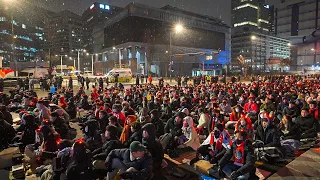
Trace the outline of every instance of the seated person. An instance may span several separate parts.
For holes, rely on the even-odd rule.
[[[94,180],[92,169],[92,163],[91,163],[87,145],[82,139],[76,141],[75,142],[72,147],[70,153],[70,159],[67,166],[65,173],[59,178],[63,180],[76,179]]]
[[[155,125],[151,123],[146,123],[142,128],[142,135],[143,137],[142,142],[143,144],[151,155],[153,159],[153,175],[152,179],[163,179],[162,174],[162,163],[164,155],[164,153],[163,148],[161,144],[156,138],[156,129]]]
[[[179,144],[178,148],[185,148],[190,147],[194,150],[197,150],[200,146],[200,142],[199,137],[194,126],[194,124],[193,119],[189,116],[188,116],[184,118],[182,130],[183,134],[178,140],[180,145]]]
[[[3,114],[4,113],[0,112],[0,151],[1,151],[9,147],[9,145],[15,136],[15,131],[13,127],[3,118]]]
[[[130,149],[116,149],[111,151],[105,161],[105,165],[107,169],[108,173],[107,180],[113,180],[119,170],[120,171],[124,172],[119,176],[123,179],[136,179],[147,180],[151,179],[152,175],[152,166],[153,162],[152,157],[148,151],[147,151],[145,146],[143,146],[139,141],[135,141],[130,144]]]
[[[254,170],[254,157],[253,149],[249,140],[246,140],[246,133],[243,131],[239,131],[235,132],[235,139],[230,147],[219,162],[218,165],[218,169],[211,168],[209,171],[209,174],[217,178],[222,178],[216,174],[221,174],[221,172],[225,173],[226,176],[232,180],[241,179],[249,179],[251,171]],[[229,160],[232,159],[231,161]]]
[[[99,124],[96,120],[89,120],[85,123],[84,132],[84,140],[87,144],[90,151],[94,151],[96,149],[101,147],[102,145],[102,141],[100,133]]]
[[[35,143],[36,131],[38,128],[38,126],[35,121],[35,117],[33,115],[26,113],[24,113],[21,118],[21,124],[16,130],[16,131],[18,134],[15,138],[16,140],[16,138],[20,139],[18,141],[22,143],[22,144],[23,150],[26,145],[33,144]]]
[[[113,126],[117,128],[117,137],[120,137],[123,130],[123,127],[118,123],[118,119],[114,116],[111,116],[107,119],[109,120],[109,124],[107,124]]]
[[[207,138],[201,145],[197,150],[197,155],[190,163],[191,165],[201,159],[205,159],[209,161],[210,161],[210,163],[214,164],[220,160],[226,152],[227,148],[230,143],[230,136],[228,132],[224,127],[222,124],[216,124],[214,131],[211,132]]]
[[[254,141],[253,145],[256,149],[255,154],[256,152],[256,157],[259,159],[267,162],[271,160],[275,160],[281,156],[281,152],[278,148],[281,146],[280,143],[280,134],[277,128],[272,125],[270,120],[267,118],[263,118],[262,120],[262,124],[258,126],[254,136]]]
[[[206,113],[205,114],[205,109],[203,108],[199,108],[198,110],[199,118],[197,128],[198,131],[202,131],[203,129],[208,127],[208,124],[210,120],[210,116]]]
[[[312,114],[309,113],[309,109],[308,108],[304,108],[301,110],[301,114],[300,116],[296,118],[296,124],[298,124],[301,130],[301,139],[313,138],[317,137],[317,130],[319,123],[318,125],[318,121],[315,120]]]
[[[232,108],[232,112],[231,112],[229,121],[226,123],[225,127],[227,128],[234,129],[235,125],[242,116],[245,116],[244,112],[243,114],[243,109],[240,105],[236,105],[236,107]]]
[[[245,131],[247,135],[247,139],[252,140],[253,136],[253,134],[254,130],[250,119],[246,116],[242,116],[236,124],[235,127],[235,131]]]
[[[93,158],[95,161],[93,162],[93,166],[97,169],[106,169],[104,163],[104,161],[107,157],[110,152],[115,149],[120,149],[124,147],[117,136],[117,131],[116,127],[110,125],[106,127],[106,129],[104,137],[104,143],[101,148],[96,149],[92,152]]]
[[[132,123],[136,122],[137,119],[136,116],[132,115],[129,115],[126,119],[122,133],[120,137],[120,141],[123,143],[127,142],[129,139],[132,133],[131,132],[131,127]]]
[[[126,146],[126,147],[130,147],[129,146],[133,141],[137,141],[142,142],[142,128],[141,123],[140,123],[136,121],[137,122],[132,123],[131,127],[130,128],[130,133],[131,131],[130,135],[131,133],[129,140],[125,143],[127,143]]]
[[[292,156],[298,150],[301,133],[299,126],[299,125],[296,124],[292,122],[292,120],[290,116],[285,115],[285,116],[282,117],[282,120],[279,126],[280,132],[280,140],[281,145],[286,151],[286,155],[290,154],[290,152]]]
[[[209,122],[208,125],[208,132],[212,132],[214,129],[216,123],[219,123],[225,125],[224,116],[225,115],[220,114],[220,110],[216,109],[215,108],[213,116]]]
[[[69,128],[67,124],[66,124],[64,119],[59,116],[57,112],[52,112],[51,114],[50,121],[51,121],[54,128],[57,133],[59,133],[60,137],[63,139],[68,139],[70,138],[69,133]]]
[[[183,135],[182,129],[183,125],[183,119],[185,116],[185,114],[181,112],[177,112],[174,116],[173,118],[169,119],[165,127],[165,134],[161,137],[159,138],[163,148],[168,154],[171,158],[172,157],[176,156],[175,152],[175,148],[180,144],[177,143],[179,142],[174,140],[179,139],[179,137]]]

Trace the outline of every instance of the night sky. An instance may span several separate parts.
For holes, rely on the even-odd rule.
[[[230,26],[231,12],[231,0],[98,0],[98,2],[123,7],[127,5],[131,2],[134,2],[152,6],[155,7],[161,7],[166,5],[170,5],[179,8],[197,13],[211,16],[222,19],[226,23]],[[56,11],[66,10],[70,10],[80,15],[84,12],[85,9],[89,8],[93,1],[94,0],[28,0],[31,2],[41,6],[49,10]]]

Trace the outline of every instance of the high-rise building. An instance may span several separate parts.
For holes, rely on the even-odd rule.
[[[134,74],[156,74],[160,76],[181,75],[205,75],[222,74],[226,64],[229,64],[230,58],[231,28],[225,24],[219,19],[187,11],[170,6],[165,6],[161,8],[156,8],[136,3],[131,3],[113,17],[105,20],[93,29],[94,51],[95,54],[91,57],[96,61],[94,72],[103,73],[107,72],[114,67],[130,67]]]
[[[0,54],[3,58],[3,66],[9,67],[11,63],[11,67],[17,70],[21,70],[23,62],[33,61],[37,59],[42,61],[44,57],[43,50],[45,40],[44,35],[44,23],[45,19],[51,12],[39,7],[34,6],[29,4],[23,4],[23,6],[5,6],[4,4],[0,4]]]
[[[83,43],[82,39],[83,33],[83,24],[82,20],[80,16],[72,12],[65,10],[54,15],[47,19],[45,30],[45,37],[49,43],[48,44],[52,54],[69,54],[73,50],[79,50],[83,48]]]
[[[263,0],[232,0],[232,46],[231,61],[232,63],[231,70],[241,70],[245,66],[252,72],[278,71],[279,70],[288,70],[288,67],[280,65],[285,60],[290,59],[290,49],[288,40],[274,36],[274,7],[268,4]]]
[[[118,7],[114,6],[109,6],[111,5],[95,2],[82,14],[83,26],[83,48],[87,50],[89,53],[93,53],[93,39],[92,35],[94,26],[104,22],[107,19],[109,19],[123,9],[123,8]]]
[[[232,9],[232,22],[233,28],[232,32],[235,33],[252,32],[269,33],[273,32],[273,6],[266,4],[264,0],[232,0],[232,5],[231,3]]]
[[[320,66],[319,46],[319,42],[307,43],[303,43],[303,37],[309,35],[318,28],[320,23],[319,4],[319,0],[283,0],[276,5],[275,12],[275,32],[277,36],[285,38],[290,40],[291,42],[293,66],[298,70],[302,70],[304,69],[313,71],[315,70],[319,70]]]

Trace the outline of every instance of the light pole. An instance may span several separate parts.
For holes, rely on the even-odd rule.
[[[253,63],[254,53],[253,55],[254,51],[253,53],[254,49],[253,51],[254,46],[253,42],[256,40],[256,36],[254,35],[251,36],[252,45],[252,49],[251,52],[252,50],[251,56],[252,54],[251,63],[251,75],[253,72]],[[256,57],[256,52],[255,55]]]
[[[63,56],[67,57],[67,55],[56,55],[56,57],[60,56],[60,64],[61,76],[63,73]]]
[[[88,53],[86,54],[87,56],[91,55],[91,66],[92,76],[94,76],[94,54],[90,54]],[[98,55],[97,53],[96,56]]]
[[[75,49],[77,50],[72,50],[72,53],[74,51],[78,52],[77,53],[78,67],[77,68],[80,74],[81,71],[80,66],[80,52],[84,52],[85,54],[86,50],[84,49]]]
[[[169,48],[170,54],[169,52],[170,59],[169,57],[170,63],[169,62],[170,72],[170,83],[172,80],[172,64],[173,66],[172,57],[173,53],[172,52],[172,37],[173,35],[171,29],[170,31],[170,37]],[[184,28],[182,24],[176,24],[174,28],[175,33],[179,33],[184,30]],[[167,74],[166,75],[167,77]]]

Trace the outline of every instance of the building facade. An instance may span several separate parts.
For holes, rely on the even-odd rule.
[[[260,33],[253,33],[245,33],[233,35],[232,42],[232,57],[234,62],[238,62],[233,64],[232,70],[237,71],[244,70],[243,68],[247,67],[248,70],[254,72],[262,72],[285,71],[289,71],[289,66],[288,62],[290,59],[290,41],[285,39]]]
[[[95,2],[82,14],[83,28],[83,48],[87,50],[89,54],[90,53],[93,53],[93,39],[92,35],[94,26],[97,25],[105,20],[110,18],[115,14],[116,14],[123,9],[122,8],[114,6],[109,6],[111,5]]]
[[[274,13],[273,6],[266,4],[264,0],[232,0],[232,17],[233,33],[254,32],[266,33],[271,34],[274,30],[274,22],[273,24],[274,16],[273,18]]]
[[[141,74],[147,74],[152,73],[160,76],[181,75],[197,75],[205,73],[222,73],[222,68],[230,62],[231,29],[220,20],[218,19],[189,12],[169,6],[158,8],[132,3],[125,7],[124,10],[95,27],[93,34],[94,42],[95,61],[100,64],[105,64],[102,71],[106,72],[114,67],[131,67],[134,73]],[[181,28],[180,32],[176,31],[177,25]],[[96,68],[95,71],[100,71]]]
[[[3,63],[2,61],[4,67],[10,67],[17,70],[21,69],[19,65],[20,62],[27,62],[34,61],[38,60],[43,61],[44,56],[43,49],[43,45],[45,41],[44,34],[44,20],[51,12],[38,7],[27,5],[23,7],[9,6],[11,7],[5,7],[0,4],[0,54],[3,58]],[[28,14],[24,13],[28,12]]]
[[[320,20],[319,17],[319,0],[285,0],[278,4],[275,9],[275,32],[277,36],[285,38],[290,40],[292,45],[292,52],[293,66],[295,69],[300,71],[305,69],[308,70],[314,70],[315,66],[319,68],[320,64],[319,47],[319,42],[303,44],[303,37],[311,34],[315,30],[319,27]]]
[[[78,15],[69,11],[65,10],[54,15],[50,16],[45,24],[45,37],[49,43],[47,45],[50,50],[52,54],[69,54],[73,50],[79,50],[83,48],[83,23],[81,18],[82,17]]]
[[[232,63],[231,70],[237,72],[244,72],[244,70],[248,71],[251,73],[258,73],[274,71],[284,71],[288,70],[288,66],[283,62],[290,60],[290,41],[283,38],[276,37],[274,34],[274,6],[268,4],[263,0],[233,0],[232,4]]]

